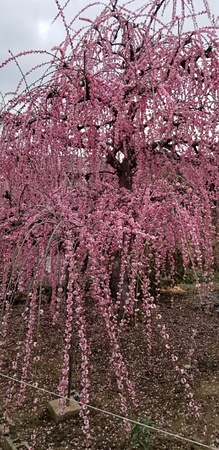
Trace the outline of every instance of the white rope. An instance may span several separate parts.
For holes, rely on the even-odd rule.
[[[132,424],[147,428],[157,432],[161,433],[179,440],[200,446],[200,447],[212,450],[219,450],[219,447],[210,446],[186,437],[176,434],[170,432],[156,427],[139,422],[111,412],[91,405],[83,403],[79,401],[77,403],[82,406],[89,408],[104,414],[110,416],[114,417],[123,421],[129,422]],[[53,395],[61,399],[69,400],[69,398],[58,394],[52,391],[37,386],[37,385],[22,381],[16,378],[8,376],[0,372],[0,377],[2,377],[18,383],[22,385],[25,385],[39,391],[43,392],[47,394]]]

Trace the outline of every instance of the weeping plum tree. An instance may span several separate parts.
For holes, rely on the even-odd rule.
[[[196,15],[192,1],[186,2],[153,1],[137,9],[137,2],[126,6],[112,0],[93,21],[86,18],[86,9],[77,19],[87,20],[85,28],[73,33],[74,21],[67,23],[64,10],[57,1],[58,15],[63,21],[66,31],[66,40],[53,50],[53,56],[50,62],[50,77],[43,76],[34,86],[28,86],[21,94],[21,84],[1,113],[0,157],[1,175],[0,180],[1,198],[0,202],[2,346],[7,338],[7,318],[11,313],[16,292],[27,292],[25,315],[26,331],[22,352],[23,366],[21,375],[24,382],[27,378],[42,288],[46,283],[51,287],[50,304],[51,322],[55,323],[59,320],[60,308],[65,309],[65,331],[60,392],[67,395],[69,352],[71,348],[73,320],[77,325],[81,359],[82,399],[86,403],[89,399],[89,348],[86,331],[86,308],[90,301],[105,324],[112,354],[112,363],[118,385],[122,411],[127,412],[125,392],[135,401],[135,392],[124,362],[118,339],[119,329],[140,309],[145,317],[146,331],[150,342],[152,308],[155,312],[161,277],[168,275],[174,280],[180,259],[183,273],[192,268],[204,281],[211,282],[214,266],[217,262],[216,241],[218,229],[217,213],[218,197],[218,102],[219,54],[217,27],[211,16],[207,1],[203,1],[204,12]],[[199,15],[204,15],[209,25],[198,29]],[[18,56],[10,58],[4,65],[18,60]],[[164,339],[169,339],[162,325],[161,332]],[[167,24],[166,15],[172,19]]]

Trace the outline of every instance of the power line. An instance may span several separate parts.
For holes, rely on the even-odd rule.
[[[128,418],[97,407],[97,406],[90,405],[86,403],[78,402],[77,403],[82,406],[86,406],[86,408],[92,409],[101,413],[121,420],[127,422],[129,422],[134,425],[138,425],[145,428],[158,432],[182,441],[197,445],[203,448],[207,448],[211,450],[219,450],[219,447],[213,447],[191,439],[185,437],[178,434],[175,434],[157,427],[153,427],[152,425],[147,425],[144,423],[138,422],[137,420],[129,419]],[[17,378],[11,377],[0,372],[0,377],[5,378],[9,380],[14,381],[17,383],[22,384],[31,388],[54,396],[64,400],[69,400],[69,398],[65,397],[47,389],[42,388],[34,384],[29,383],[22,381]]]

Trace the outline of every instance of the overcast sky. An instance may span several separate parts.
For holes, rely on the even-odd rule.
[[[60,19],[51,26],[52,21],[57,13],[57,8],[54,0],[0,0],[0,64],[10,56],[9,49],[14,55],[25,50],[38,49],[45,49],[50,51],[52,47],[60,43],[63,39],[65,35],[63,25]],[[15,63],[12,63],[4,69],[0,69],[0,90],[3,94],[9,91],[14,91],[18,82],[21,77],[19,70]],[[73,17],[84,7],[91,3],[87,0],[72,0],[69,5],[66,14],[69,20]],[[24,72],[42,61],[42,56],[26,57],[19,59],[19,64]],[[219,16],[219,0],[209,0],[212,13]],[[92,7],[89,17],[94,18],[100,10],[97,5]],[[193,0],[197,5],[203,9],[203,0]],[[140,6],[150,0],[135,0]],[[107,3],[107,0],[101,0],[101,3]],[[60,0],[62,6],[66,1]],[[82,25],[78,20],[78,26]]]
[[[55,24],[51,25],[53,20],[57,13],[57,8],[54,0],[0,0],[1,7],[0,14],[0,64],[10,56],[9,50],[15,55],[22,51],[44,49],[50,51],[52,47],[59,44],[63,40],[65,35],[63,25],[60,18]],[[19,70],[14,62],[5,68],[0,70],[0,91],[3,93],[10,91],[14,91],[21,77]],[[35,55],[24,57],[18,60],[21,67],[24,72],[43,61],[43,57]],[[66,12],[68,15],[69,19],[77,14],[83,6],[89,3],[87,0],[74,0],[71,4]],[[45,56],[44,61],[49,59]],[[62,5],[65,2],[62,0]]]

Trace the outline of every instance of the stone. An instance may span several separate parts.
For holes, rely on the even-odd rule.
[[[26,441],[22,441],[19,439],[18,438],[13,440],[9,437],[4,437],[3,441],[1,442],[1,446],[3,450],[29,450],[30,447]]]
[[[76,401],[80,402],[81,398],[81,395],[77,390],[73,389],[70,394]]]
[[[53,420],[57,423],[70,419],[79,415],[80,407],[79,403],[72,397],[71,397],[69,402],[70,403],[63,406],[60,403],[60,399],[56,399],[49,402],[47,407],[50,414]]]
[[[2,436],[9,435],[9,426],[6,424],[2,424],[4,423],[0,424],[0,439]]]

